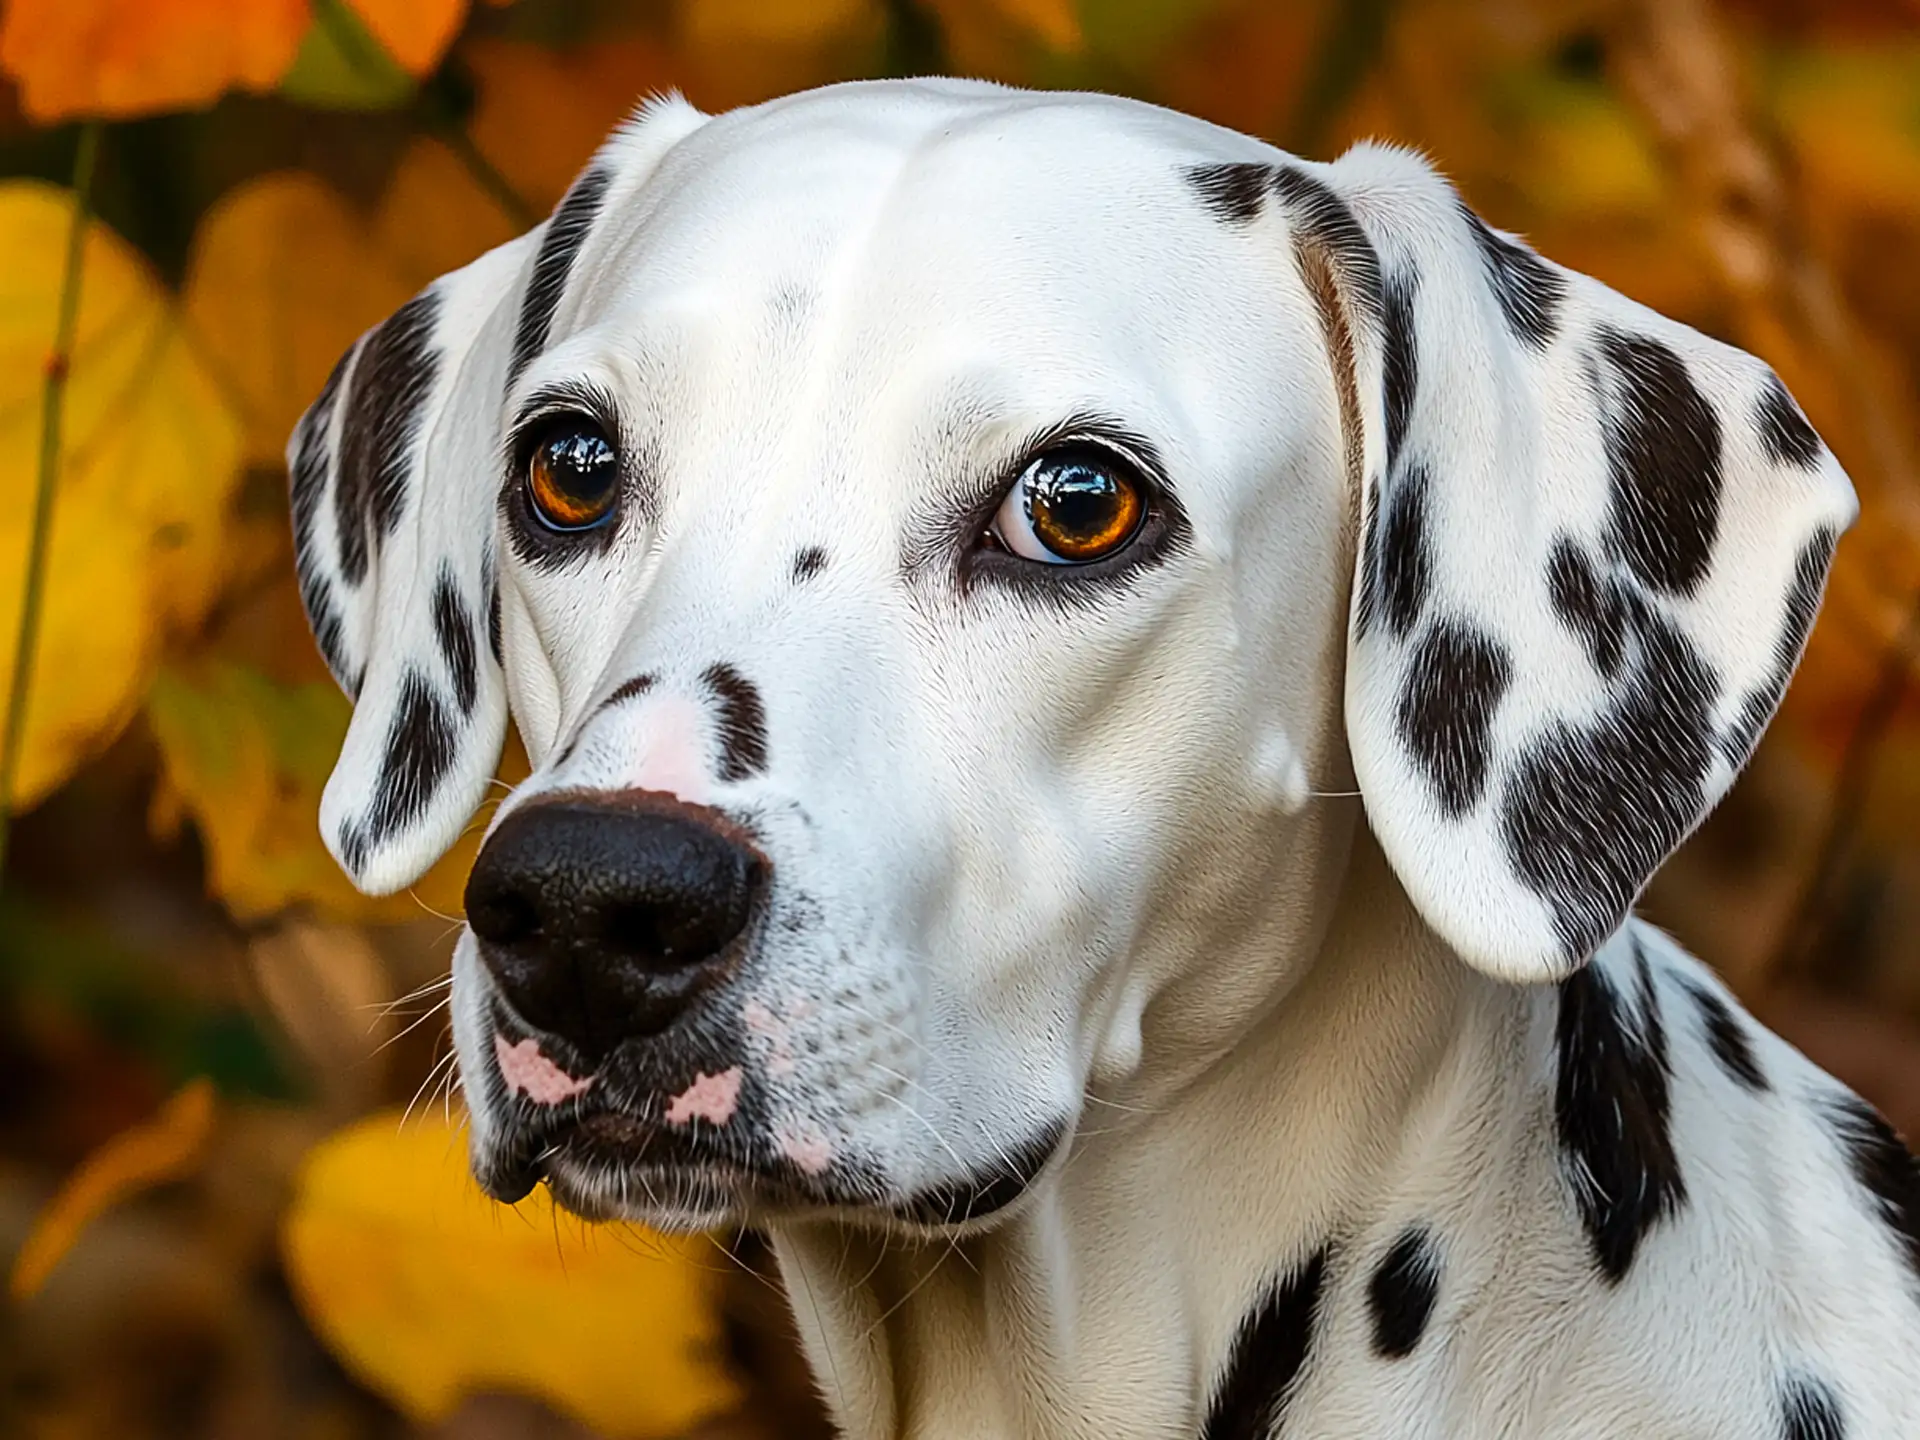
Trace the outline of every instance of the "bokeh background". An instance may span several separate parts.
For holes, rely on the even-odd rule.
[[[465,1179],[440,998],[471,837],[410,894],[379,902],[355,896],[320,847],[314,810],[348,715],[305,634],[291,573],[281,443],[339,351],[428,280],[533,223],[636,98],[672,86],[712,110],[840,78],[942,72],[1131,94],[1194,112],[1318,158],[1371,135],[1421,147],[1488,218],[1632,296],[1768,358],[1848,467],[1864,499],[1806,662],[1749,774],[1656,883],[1645,909],[1715,964],[1763,1017],[1914,1132],[1920,1125],[1920,712],[1912,684],[1920,611],[1920,0],[199,0],[3,0],[0,11],[0,812],[9,814],[0,887],[0,1435],[47,1437],[750,1437],[824,1434],[753,1236],[687,1244],[484,1201]]]

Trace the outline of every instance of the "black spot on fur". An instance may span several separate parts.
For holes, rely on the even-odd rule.
[[[1821,440],[1777,376],[1769,373],[1756,406],[1754,422],[1766,454],[1776,463],[1789,464],[1808,471],[1818,469],[1822,448]]]
[[[1809,1377],[1796,1375],[1787,1377],[1781,1388],[1780,1402],[1783,1440],[1846,1440],[1846,1427],[1838,1399],[1828,1385]]]
[[[1347,293],[1348,302],[1369,323],[1379,323],[1383,309],[1381,267],[1376,250],[1344,201],[1329,187],[1306,172],[1290,166],[1278,166],[1272,172],[1273,189],[1287,205],[1297,235],[1324,249],[1331,258]]]
[[[333,676],[351,696],[357,688],[358,676],[351,672],[345,646],[343,625],[334,601],[333,589],[318,551],[318,515],[324,499],[331,453],[329,437],[343,378],[354,350],[350,349],[333,367],[316,398],[298,424],[292,446],[293,455],[290,471],[290,508],[299,594],[319,650]]]
[[[483,556],[483,586],[486,598],[487,614],[487,636],[489,650],[496,665],[503,664],[501,593],[492,550],[489,548]]]
[[[1712,405],[1693,382],[1681,357],[1667,345],[1650,337],[1603,329],[1597,337],[1597,352],[1602,365],[1598,385],[1610,479],[1609,549],[1648,588],[1682,596],[1691,595],[1707,572],[1717,534],[1722,482],[1722,439],[1719,419]]]
[[[1293,1389],[1308,1360],[1328,1263],[1328,1250],[1322,1246],[1295,1273],[1275,1281],[1239,1325],[1224,1371],[1216,1385],[1202,1440],[1269,1440],[1278,1430]]]
[[[432,288],[415,296],[361,341],[342,425],[334,497],[342,578],[355,587],[363,582],[378,544],[394,530],[404,512],[421,415],[435,382],[440,357],[431,344],[441,303]]]
[[[1411,1354],[1422,1338],[1437,1296],[1440,1262],[1426,1229],[1416,1226],[1403,1232],[1376,1267],[1369,1281],[1368,1302],[1372,1323],[1374,1350],[1385,1358],[1401,1358]]]
[[[767,729],[764,707],[756,687],[730,665],[714,664],[702,676],[719,705],[718,729],[721,742],[720,776],[724,781],[737,782],[763,772],[767,763]]]
[[[1859,1184],[1874,1197],[1879,1215],[1901,1252],[1916,1280],[1920,1280],[1920,1168],[1905,1144],[1879,1112],[1851,1093],[1842,1093],[1829,1103],[1830,1122]]]
[[[341,835],[341,852],[349,868],[358,874],[371,850],[420,817],[453,763],[457,739],[451,717],[424,674],[411,667],[403,674],[368,812],[358,824],[347,821]]]
[[[622,683],[596,706],[592,714],[577,727],[553,762],[554,770],[563,767],[572,757],[593,721],[606,711],[649,692],[656,682],[653,674],[643,672]]]
[[[1719,679],[1685,636],[1647,604],[1630,606],[1632,647],[1605,709],[1588,724],[1560,724],[1522,751],[1504,789],[1502,828],[1508,851],[1520,880],[1550,904],[1568,965],[1579,965],[1620,922],[1648,877],[1702,816],[1713,734],[1711,710],[1719,691]]]
[[[1271,181],[1271,167],[1257,163],[1230,163],[1193,166],[1186,170],[1185,178],[1211,213],[1222,222],[1244,225],[1258,216]]]
[[[1688,982],[1685,987],[1700,1011],[1709,1046],[1717,1061],[1728,1076],[1748,1090],[1758,1093],[1770,1090],[1770,1084],[1755,1055],[1749,1035],[1739,1016],[1721,996],[1704,986]]]
[[[473,624],[462,598],[450,566],[443,564],[432,597],[432,618],[436,639],[448,670],[456,700],[462,712],[470,715],[477,697],[478,665]]]
[[[530,362],[546,347],[553,318],[565,289],[574,261],[598,214],[611,178],[608,172],[595,169],[579,177],[554,212],[543,235],[519,313],[507,381],[510,391]]]
[[[1506,647],[1459,618],[1436,621],[1425,633],[1413,653],[1404,678],[1398,710],[1399,733],[1408,750],[1424,772],[1447,816],[1457,818],[1473,806],[1484,788],[1489,762],[1491,724],[1513,671]]]
[[[1417,388],[1418,370],[1415,317],[1418,276],[1411,268],[1401,268],[1388,277],[1383,292],[1383,381],[1388,471],[1390,475],[1402,449],[1410,421]]]
[[[1566,295],[1566,278],[1525,245],[1497,234],[1463,204],[1461,209],[1479,249],[1488,280],[1511,333],[1522,343],[1534,349],[1543,349],[1558,332],[1558,311]]]
[[[1591,662],[1602,677],[1611,680],[1618,676],[1636,596],[1614,578],[1600,576],[1590,555],[1564,535],[1556,538],[1548,563],[1549,594],[1556,615],[1585,642]]]
[[[1392,486],[1380,532],[1377,580],[1383,613],[1395,637],[1404,638],[1420,617],[1431,591],[1432,560],[1427,512],[1429,477],[1425,466],[1410,463],[1400,480]]]
[[[1659,1222],[1674,1215],[1687,1198],[1670,1128],[1670,1073],[1666,1035],[1649,967],[1636,939],[1634,957],[1638,994],[1638,1024],[1630,1023],[1626,1007],[1596,966],[1587,966],[1560,983],[1557,1034],[1556,1127],[1565,1170],[1599,1270],[1607,1282],[1617,1284],[1627,1275],[1640,1243]]]
[[[827,552],[819,546],[808,546],[797,552],[792,563],[791,574],[794,584],[804,583],[816,576],[824,570],[828,562]]]
[[[1834,531],[1822,526],[1808,539],[1797,557],[1794,575],[1786,600],[1783,625],[1775,646],[1775,665],[1767,680],[1747,694],[1740,714],[1723,738],[1722,749],[1732,766],[1743,764],[1759,740],[1760,734],[1782,699],[1817,614],[1822,589],[1833,558],[1837,538]]]

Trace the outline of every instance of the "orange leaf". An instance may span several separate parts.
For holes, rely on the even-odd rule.
[[[466,0],[344,0],[393,59],[417,78],[433,71],[458,32],[467,7]]]
[[[42,124],[75,116],[125,116],[208,105],[230,88],[264,91],[275,86],[290,66],[311,20],[307,0],[12,0],[0,25],[0,66],[19,83],[22,108],[28,117]]]
[[[205,1077],[195,1079],[177,1092],[151,1121],[120,1133],[92,1153],[42,1209],[15,1261],[9,1287],[14,1300],[24,1300],[36,1294],[88,1225],[112,1206],[149,1187],[181,1177],[197,1162],[211,1134],[215,1091]]]

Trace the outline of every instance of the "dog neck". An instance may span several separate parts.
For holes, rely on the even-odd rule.
[[[1034,1186],[1013,1218],[977,1238],[911,1244],[827,1223],[774,1228],[773,1240],[814,1375],[848,1438],[1193,1436],[1199,1433],[1240,1322],[1279,1278],[1299,1271],[1329,1241],[1382,1215],[1414,1182],[1473,1190],[1516,1154],[1518,1091],[1528,1083],[1527,1052],[1541,1042],[1542,992],[1498,985],[1471,972],[1420,922],[1363,826],[1316,956],[1278,1007],[1161,1104],[1093,1103],[1070,1152]]]

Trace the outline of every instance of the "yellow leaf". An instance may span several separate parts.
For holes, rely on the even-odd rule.
[[[687,35],[696,45],[742,41],[783,44],[812,41],[844,31],[866,18],[870,8],[866,0],[688,0],[683,12]]]
[[[0,26],[0,66],[18,82],[24,113],[40,124],[80,115],[121,116],[208,105],[230,88],[270,90],[288,70],[311,20],[307,0],[11,0]]]
[[[41,1211],[15,1259],[8,1288],[17,1301],[35,1295],[90,1223],[113,1205],[146,1188],[183,1176],[198,1160],[212,1131],[214,1092],[210,1081],[200,1077],[179,1090],[152,1121],[123,1131],[89,1155]]]
[[[88,233],[79,325],[66,399],[63,459],[55,504],[39,643],[32,678],[19,787],[23,806],[43,796],[114,737],[135,712],[167,636],[198,624],[220,591],[229,566],[230,504],[241,474],[239,424],[208,369],[187,343],[167,297],[143,262],[111,232],[96,223]],[[0,673],[9,673],[17,637],[29,520],[39,444],[41,384],[53,330],[72,200],[65,192],[31,181],[0,183],[0,187],[0,492],[15,499],[0,514]]]
[[[339,357],[360,333],[403,303],[416,287],[376,251],[369,227],[330,186],[308,173],[288,172],[261,176],[230,191],[203,217],[192,251],[184,304],[189,323],[247,407],[247,457],[254,463],[278,465],[288,433]]]
[[[991,0],[992,5],[1011,21],[1034,34],[1050,47],[1057,50],[1073,50],[1079,47],[1083,39],[1076,0]]]
[[[416,77],[432,73],[458,32],[467,8],[466,0],[345,0],[391,57]]]
[[[191,668],[165,668],[153,683],[146,713],[160,751],[170,797],[194,818],[206,849],[208,886],[239,920],[254,921],[296,904],[309,903],[338,918],[395,922],[419,918],[425,913],[458,914],[465,880],[480,838],[477,819],[454,849],[406,893],[382,898],[365,897],[353,888],[322,845],[316,821],[320,794],[343,739],[351,706],[329,679],[285,685],[241,665],[214,661]]]
[[[288,1273],[306,1315],[351,1371],[419,1422],[441,1420],[469,1393],[502,1390],[536,1395],[611,1438],[678,1435],[737,1404],[740,1390],[723,1365],[717,1294],[724,1257],[707,1238],[669,1238],[630,1227],[594,1227],[554,1214],[544,1188],[510,1211],[485,1198],[468,1175],[461,1134],[434,1121],[405,1125],[391,1112],[357,1124],[316,1147],[303,1168],[281,1237]]]

